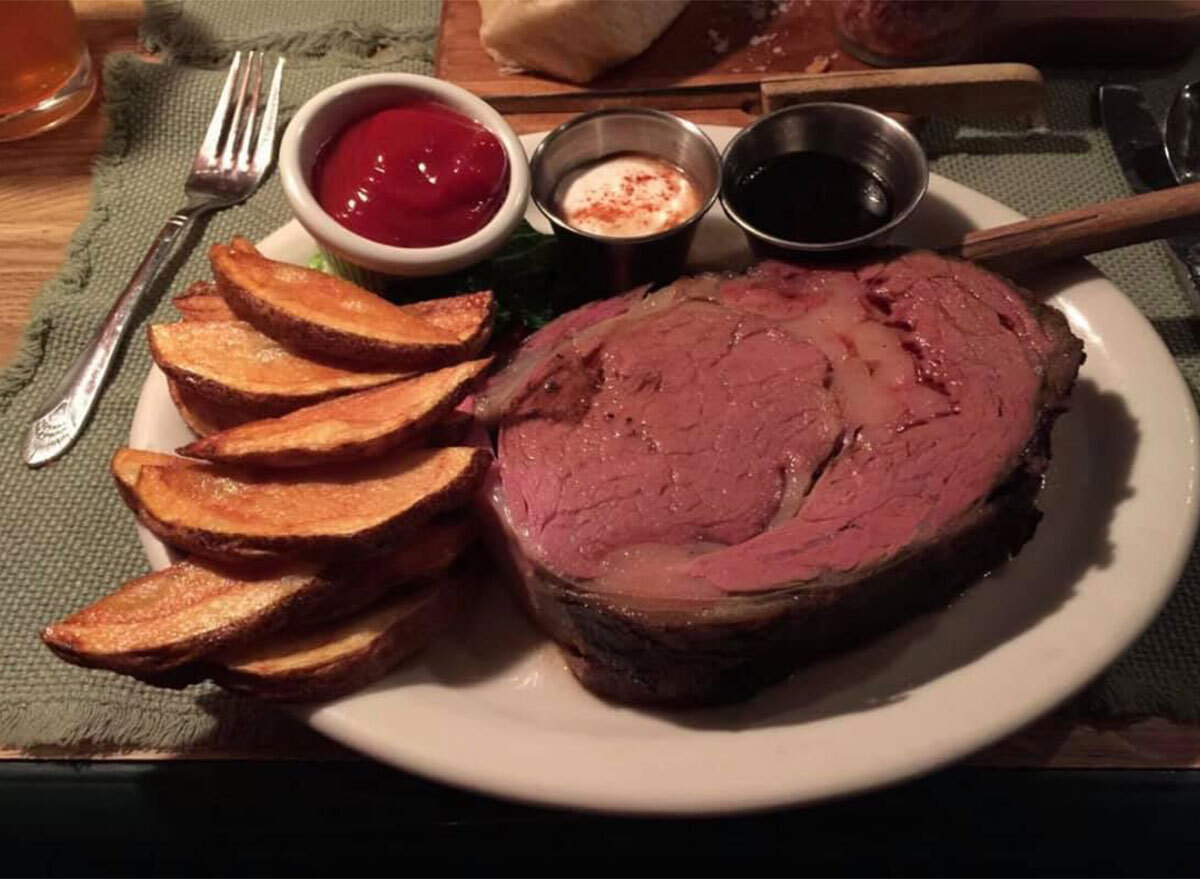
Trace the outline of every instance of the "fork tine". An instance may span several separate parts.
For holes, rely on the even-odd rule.
[[[230,65],[229,72],[216,107],[199,151],[200,156],[206,161],[215,162],[219,152],[222,132],[225,126],[229,104],[235,79],[239,72],[241,61],[241,52],[237,51],[234,55]]]
[[[275,135],[280,98],[282,73],[286,59],[280,57],[276,64],[266,106],[263,113],[251,171],[257,174],[265,174],[273,156]]]
[[[247,111],[247,118],[242,135],[237,160],[237,170],[242,171],[249,171],[250,151],[257,116],[260,104],[263,68],[265,63],[265,55],[261,52],[252,54],[249,69],[249,76],[252,83],[252,92]]]
[[[255,53],[251,52],[242,68],[236,101],[231,122],[224,143],[220,165],[222,169],[232,169],[237,142],[237,136],[240,129],[241,121],[253,58]]]

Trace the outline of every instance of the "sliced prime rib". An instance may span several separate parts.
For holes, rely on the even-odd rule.
[[[697,705],[743,698],[815,656],[859,643],[923,610],[942,605],[1015,552],[1033,535],[1040,516],[1035,501],[1048,460],[1051,423],[1064,408],[1084,352],[1060,313],[975,265],[916,252],[839,266],[762,263],[744,275],[688,277],[647,296],[641,290],[570,312],[532,336],[476,402],[478,416],[496,426],[496,459],[485,503],[492,519],[493,543],[533,617],[561,646],[578,678],[597,693],[623,701]]]

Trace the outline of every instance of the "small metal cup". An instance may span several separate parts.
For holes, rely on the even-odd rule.
[[[648,109],[604,109],[582,114],[555,128],[538,146],[530,159],[531,199],[551,224],[561,246],[561,258],[595,294],[620,292],[645,283],[673,280],[681,272],[700,219],[711,207],[721,189],[721,156],[712,142],[696,125],[665,112]],[[685,222],[660,233],[631,239],[597,235],[570,227],[556,212],[554,198],[557,186],[567,174],[582,166],[613,154],[635,152],[656,156],[681,168],[699,189],[701,208]]]
[[[849,250],[882,241],[911,214],[928,190],[928,161],[918,141],[904,126],[884,114],[859,105],[827,102],[792,105],[762,117],[741,131],[728,143],[722,158],[723,182],[720,201],[728,217],[744,230],[753,249],[761,255],[789,257],[799,252],[808,254]],[[854,162],[876,175],[892,193],[894,216],[885,224],[865,235],[839,241],[805,242],[779,238],[754,227],[731,206],[731,194],[743,176],[774,156],[801,151],[809,151],[835,155]],[[787,192],[780,192],[779,198],[788,198]]]

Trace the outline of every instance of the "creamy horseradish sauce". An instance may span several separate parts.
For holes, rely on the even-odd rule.
[[[650,235],[665,231],[684,222],[701,208],[699,189],[684,171],[662,159],[642,153],[621,153],[609,156],[571,172],[559,184],[555,192],[555,207],[559,216],[574,229],[601,236],[628,238]]]

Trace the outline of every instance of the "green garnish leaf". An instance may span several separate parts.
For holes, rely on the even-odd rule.
[[[560,260],[557,242],[553,236],[540,234],[524,220],[501,250],[484,262],[453,274],[429,278],[397,279],[383,293],[395,302],[411,302],[491,289],[498,300],[497,331],[538,329],[557,316],[586,301],[587,295],[580,284],[572,280]],[[310,268],[332,274],[337,274],[322,252],[318,252],[309,261]]]

